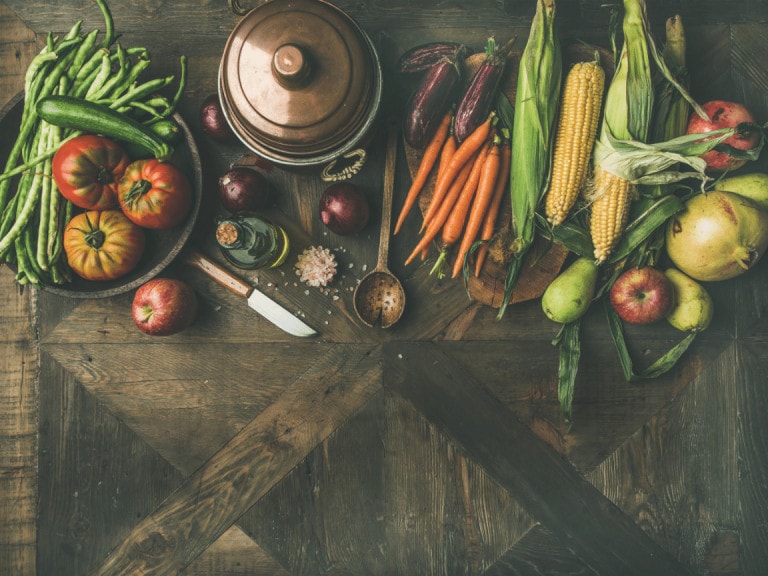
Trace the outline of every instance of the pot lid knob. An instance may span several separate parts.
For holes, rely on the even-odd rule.
[[[273,72],[278,82],[283,86],[287,88],[298,88],[305,84],[311,72],[311,66],[308,56],[299,45],[288,43],[277,48],[274,53],[272,66]]]

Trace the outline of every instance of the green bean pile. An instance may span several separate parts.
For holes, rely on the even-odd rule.
[[[140,77],[152,62],[148,49],[141,47],[123,48],[116,40],[113,20],[105,0],[96,0],[105,18],[105,32],[102,41],[98,41],[99,29],[81,35],[82,20],[77,22],[63,38],[48,35],[45,47],[34,57],[25,74],[23,107],[18,135],[10,151],[0,178],[0,263],[16,266],[18,284],[46,285],[67,283],[71,278],[62,246],[63,231],[76,208],[59,193],[52,176],[52,157],[61,144],[78,135],[77,131],[52,125],[38,117],[35,104],[43,97],[54,94],[68,95],[99,103],[131,116],[148,125],[164,120],[173,114],[186,83],[186,58],[182,56],[178,89],[170,99],[160,93],[175,80],[173,75],[141,81]]]

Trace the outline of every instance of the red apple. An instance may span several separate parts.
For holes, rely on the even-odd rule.
[[[664,318],[674,303],[674,287],[668,277],[660,270],[651,266],[645,266],[640,268],[631,268],[623,272],[615,281],[610,291],[610,301],[614,309],[620,318],[626,322],[634,324],[649,324]]]
[[[694,111],[690,117],[687,129],[687,134],[705,134],[719,129],[736,127],[745,123],[743,130],[723,142],[738,150],[749,150],[755,148],[760,143],[760,133],[752,114],[743,104],[722,100],[712,100],[701,105],[709,117],[709,120],[703,118]],[[700,156],[706,161],[708,170],[712,172],[722,172],[726,170],[734,170],[745,165],[748,160],[735,158],[720,150],[712,150]]]
[[[134,296],[132,307],[132,317],[137,327],[144,333],[155,336],[165,336],[177,333],[191,325],[197,315],[198,303],[195,291],[187,284],[180,280],[168,278],[155,278],[140,286]]]

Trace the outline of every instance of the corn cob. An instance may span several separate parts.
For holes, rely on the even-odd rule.
[[[550,223],[556,226],[563,222],[573,206],[586,179],[599,124],[605,79],[605,72],[598,61],[576,63],[567,74],[563,92],[553,155],[553,164],[549,184],[545,198],[545,212]]]
[[[610,156],[605,152],[614,148],[610,139],[647,141],[651,124],[654,96],[654,91],[646,33],[645,0],[624,0],[623,34],[624,40],[618,64],[607,93],[600,138],[596,146],[603,151],[595,154],[595,194],[591,208],[590,231],[595,249],[593,254],[600,263],[608,258],[621,237],[636,188],[622,173],[620,165],[613,165],[605,159]]]
[[[626,225],[629,213],[629,208],[636,195],[636,185],[622,177],[607,171],[597,165],[594,178],[596,198],[592,205],[591,230],[595,259],[600,262],[604,261],[612,252]]]

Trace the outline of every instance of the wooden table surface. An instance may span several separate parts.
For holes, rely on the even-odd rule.
[[[371,224],[359,235],[341,238],[324,229],[314,209],[324,183],[315,175],[272,170],[268,175],[280,191],[279,208],[292,230],[296,250],[317,243],[334,249],[342,269],[332,291],[312,290],[297,282],[290,263],[276,271],[245,274],[319,330],[319,338],[300,341],[281,332],[215,284],[178,264],[166,272],[192,283],[201,298],[200,316],[190,329],[169,338],[140,335],[130,318],[131,293],[100,300],[71,299],[18,286],[10,269],[0,269],[0,571],[7,575],[154,574],[221,575],[356,574],[443,574],[758,575],[768,566],[768,334],[761,324],[768,305],[768,266],[763,263],[742,278],[710,286],[717,306],[715,319],[673,371],[653,381],[625,382],[600,308],[585,319],[572,425],[562,422],[557,406],[557,352],[550,343],[557,330],[534,301],[514,305],[500,321],[494,309],[471,301],[459,281],[438,281],[428,274],[435,255],[422,265],[402,266],[417,234],[417,216],[392,240],[390,264],[405,285],[408,306],[402,322],[388,330],[363,327],[354,316],[351,295],[357,280],[376,263],[384,139],[377,134],[370,146],[370,159],[356,179],[375,207]],[[203,136],[196,115],[203,98],[215,90],[217,66],[225,41],[238,19],[223,0],[110,2],[117,30],[124,45],[146,45],[153,55],[153,74],[177,72],[180,54],[189,58],[189,82],[180,106],[201,148],[207,201],[194,240],[215,258],[210,239],[216,177],[246,153],[241,147],[217,145]],[[655,29],[676,10],[683,15],[695,66],[692,90],[700,101],[718,96],[742,100],[768,120],[768,8],[764,1],[648,1]],[[382,59],[388,111],[397,111],[411,87],[392,71],[402,50],[431,39],[454,39],[481,49],[487,36],[527,38],[534,0],[338,2],[369,34]],[[82,17],[84,31],[104,26],[95,1],[6,0],[0,4],[0,105],[21,91],[24,71],[50,31],[61,33]],[[560,2],[563,30],[605,42],[608,14],[598,1]],[[641,365],[680,337],[671,330],[657,328],[629,331],[632,353]],[[402,202],[409,180],[401,147],[396,180],[395,206]]]

